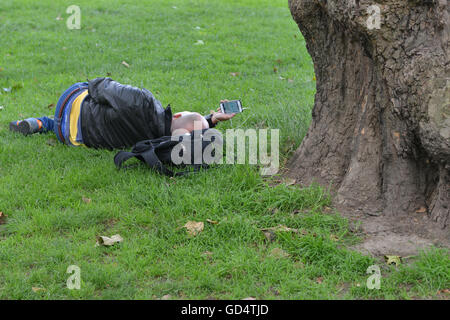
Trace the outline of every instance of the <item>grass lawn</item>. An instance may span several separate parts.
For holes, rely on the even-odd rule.
[[[239,299],[250,297],[260,299],[449,298],[437,291],[450,288],[450,262],[447,250],[434,248],[397,267],[385,265],[383,261],[346,249],[360,239],[351,230],[347,221],[328,208],[329,200],[326,190],[316,186],[302,189],[263,179],[256,168],[249,165],[223,166],[187,178],[167,179],[142,167],[118,172],[113,163],[114,152],[69,147],[56,143],[54,135],[20,136],[9,131],[8,122],[26,117],[52,114],[59,95],[73,83],[107,75],[120,82],[150,89],[164,106],[170,103],[174,111],[192,110],[206,114],[217,107],[219,99],[241,99],[249,110],[217,128],[279,128],[282,163],[300,143],[308,128],[315,90],[313,66],[298,28],[292,19],[285,0],[221,0],[76,1],[81,9],[81,30],[68,30],[66,9],[72,2],[54,1],[2,0],[0,11],[0,136],[0,210],[4,215],[0,229],[0,299],[156,299],[169,295],[173,299]],[[81,268],[81,290],[70,290],[66,287],[67,267],[75,264]],[[368,290],[366,269],[373,264],[381,266],[381,290]],[[96,236],[120,234],[125,241],[112,247],[95,247]],[[204,230],[193,238],[181,227],[188,221],[205,221]],[[275,231],[270,242],[260,229],[279,225],[297,229],[298,233]],[[211,225],[206,218],[220,223]]]

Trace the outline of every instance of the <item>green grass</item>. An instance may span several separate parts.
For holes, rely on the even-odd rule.
[[[424,252],[407,265],[383,268],[381,290],[368,290],[365,285],[367,266],[382,262],[345,248],[359,240],[349,229],[348,221],[327,210],[330,201],[326,191],[317,186],[304,189],[283,185],[272,187],[249,165],[225,166],[185,178],[167,179],[141,167],[118,172],[113,165],[113,152],[48,144],[51,135],[22,136],[8,132],[9,121],[31,116],[52,114],[47,105],[55,104],[60,94],[74,82],[108,75],[121,82],[147,88],[165,105],[170,103],[175,111],[192,110],[207,114],[223,98],[241,98],[248,111],[218,128],[279,128],[283,162],[300,143],[308,128],[315,89],[313,66],[301,35],[291,17],[285,1],[238,0],[170,1],[77,1],[82,13],[81,30],[68,30],[65,25],[67,2],[57,1],[3,1],[0,10],[0,92],[0,210],[8,216],[5,224],[0,225],[0,299],[156,299],[168,294],[174,299],[239,299],[251,296],[262,299],[434,298],[438,290],[450,288],[448,252],[441,248]],[[66,289],[68,265],[78,265],[81,269],[81,290]],[[191,238],[182,227],[189,220],[201,221],[216,220],[219,224],[207,224],[199,235]],[[95,247],[96,236],[118,234],[124,238],[124,242],[109,248]],[[277,232],[270,243],[260,229],[280,225],[298,229],[299,233]],[[275,255],[273,249],[282,249],[285,256]],[[31,287],[46,288],[35,293]],[[83,202],[83,197],[92,199],[90,203]],[[202,39],[205,45],[193,45]],[[125,60],[131,68],[123,66]]]

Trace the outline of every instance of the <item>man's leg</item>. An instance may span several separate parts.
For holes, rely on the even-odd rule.
[[[14,121],[10,123],[10,130],[12,131],[19,132],[25,135],[28,135],[36,133],[45,133],[49,131],[54,131],[54,119],[47,117],[41,117],[39,118],[30,118],[20,121]]]

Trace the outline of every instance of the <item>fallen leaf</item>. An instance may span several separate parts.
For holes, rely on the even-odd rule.
[[[298,229],[290,228],[286,226],[282,225],[279,225],[275,227],[266,228],[262,228],[261,231],[266,231],[283,232],[293,232],[297,233],[298,231]]]
[[[121,61],[123,62],[121,64],[128,68],[131,66],[125,61]]]
[[[323,282],[323,277],[318,277],[317,279],[316,277],[316,281],[319,285],[320,284]]]
[[[278,258],[285,258],[290,256],[291,255],[282,249],[280,248],[274,248],[270,251],[270,255],[273,257]]]
[[[202,232],[204,228],[204,224],[203,222],[189,221],[183,226],[183,227],[187,229],[187,231],[190,235],[195,236],[201,232]]]
[[[91,199],[90,198],[82,197],[82,201],[86,203],[90,203],[91,201]]]
[[[427,212],[427,211],[426,207],[420,207],[417,211],[416,209],[416,213],[423,213]]]
[[[170,300],[171,299],[171,295],[170,294],[166,294],[168,295],[164,295],[163,298],[162,296],[160,300]]]
[[[256,300],[256,298],[252,297],[248,297],[246,298],[241,299],[243,300]]]
[[[46,291],[46,289],[44,288],[36,287],[32,287],[32,291],[36,293],[40,291]]]
[[[204,45],[205,44],[203,40],[197,40],[197,42],[193,44],[196,45]]]
[[[7,215],[0,211],[0,225],[3,224],[7,223],[6,222],[6,219]]]
[[[97,236],[97,241],[96,246],[101,246],[99,245],[107,246],[111,246],[115,244],[123,241],[123,238],[118,234],[117,234],[110,237],[102,236]]]
[[[206,219],[207,222],[211,224],[217,224],[220,222],[212,220],[208,219]]]
[[[331,233],[330,238],[331,240],[336,242],[340,240],[339,239],[336,235],[332,234]]]
[[[280,294],[280,292],[276,289],[271,287],[270,290],[275,296],[279,296]]]
[[[284,180],[284,184],[287,186],[293,185],[297,182],[296,181],[295,179],[291,179],[289,178]]]
[[[263,233],[265,237],[268,242],[271,242],[275,240],[276,236],[274,232],[269,230],[270,231],[263,231]]]
[[[401,258],[400,256],[392,255],[385,255],[386,263],[388,265],[395,264],[397,266],[401,264]]]
[[[445,293],[446,294],[450,294],[450,289],[441,289],[443,290],[439,290],[438,289],[437,294]]]

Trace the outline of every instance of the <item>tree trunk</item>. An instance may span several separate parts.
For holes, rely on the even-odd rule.
[[[288,164],[289,175],[304,185],[314,181],[325,186],[331,185],[336,194],[335,202],[346,210],[363,212],[370,215],[384,215],[389,216],[425,212],[444,229],[448,225],[450,200],[450,110],[449,7],[446,0],[289,0],[289,5],[293,16],[303,34],[315,67],[317,89],[312,116],[312,123],[304,140]]]

